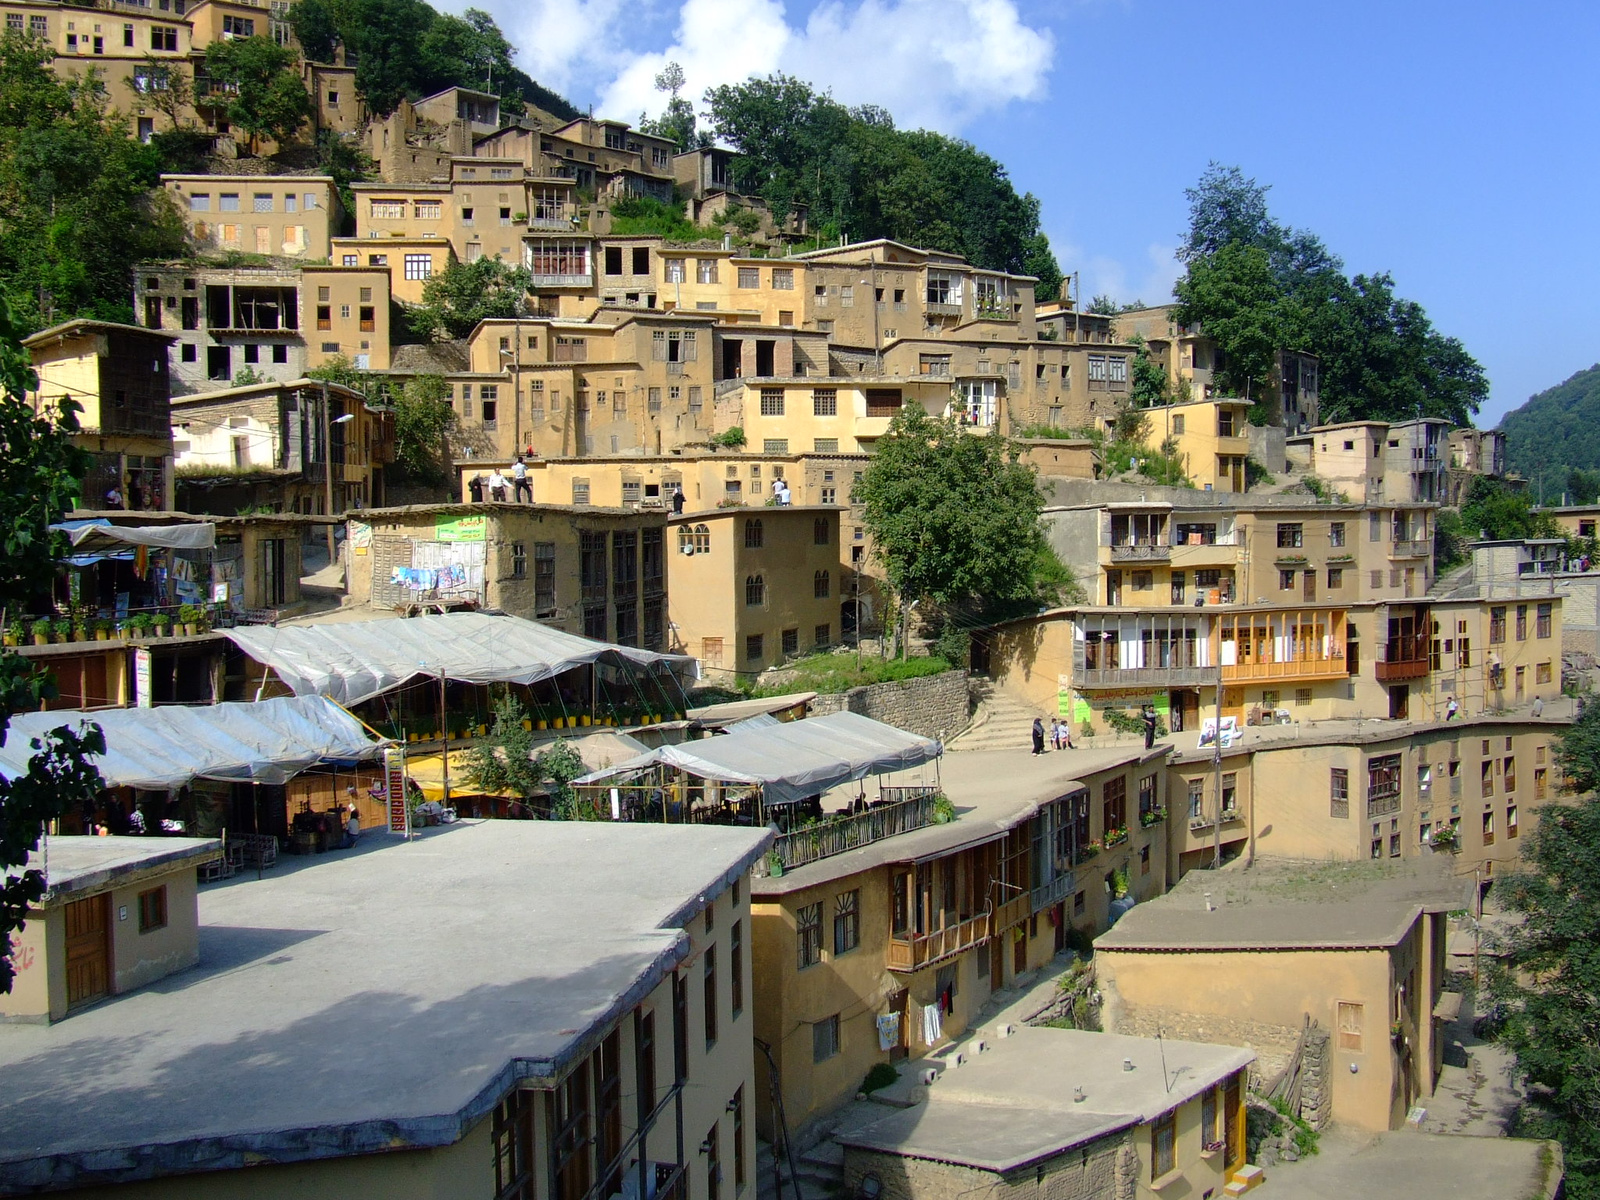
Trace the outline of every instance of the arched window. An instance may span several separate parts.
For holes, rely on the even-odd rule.
[[[828,598],[831,593],[830,589],[831,583],[829,570],[819,570],[814,573],[814,598]]]
[[[695,540],[693,526],[685,524],[678,528],[678,542],[679,552],[683,554],[691,554],[695,552]]]
[[[694,541],[695,553],[700,554],[710,553],[710,538],[709,529],[706,524],[701,523],[694,526]]]
[[[762,519],[757,518],[746,520],[744,526],[744,542],[745,548],[762,548],[764,544],[764,532]]]
[[[831,542],[829,523],[826,517],[819,517],[814,519],[814,545],[827,545]]]
[[[745,602],[748,607],[758,607],[764,605],[766,597],[765,581],[762,575],[747,576],[745,583]]]

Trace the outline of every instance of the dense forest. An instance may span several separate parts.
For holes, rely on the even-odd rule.
[[[1433,415],[1466,426],[1488,395],[1488,382],[1481,367],[1458,340],[1435,330],[1421,305],[1398,297],[1388,273],[1345,275],[1344,264],[1313,232],[1288,228],[1271,215],[1265,198],[1269,189],[1233,168],[1212,163],[1196,187],[1187,191],[1191,220],[1178,255],[1187,270],[1176,286],[1179,322],[1202,325],[1222,350],[1221,382],[1236,394],[1260,398],[1277,349],[1302,350],[1320,357],[1321,418],[1325,423],[1359,419],[1402,420]]]
[[[1600,364],[1579,371],[1560,384],[1534,395],[1523,405],[1505,415],[1499,427],[1506,435],[1509,467],[1528,478],[1530,492],[1556,504],[1564,493],[1570,503],[1594,503],[1600,496]]]
[[[1040,202],[1031,194],[1018,194],[1002,165],[967,142],[931,132],[898,130],[889,112],[873,106],[847,108],[803,81],[780,74],[707,90],[704,98],[712,136],[738,153],[733,166],[737,185],[745,192],[763,197],[781,216],[797,205],[807,206],[810,223],[823,243],[842,237],[854,241],[889,238],[919,246],[962,254],[977,266],[1037,276],[1040,299],[1056,298],[1062,274],[1040,225]],[[699,138],[691,118],[678,136],[684,145]],[[686,104],[673,95],[680,113]]]

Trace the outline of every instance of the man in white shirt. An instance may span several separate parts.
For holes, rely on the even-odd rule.
[[[507,480],[499,469],[495,469],[490,473],[489,482],[490,499],[495,502],[502,502],[506,501]]]
[[[519,455],[512,468],[512,476],[514,484],[514,502],[521,502],[525,490],[527,494],[527,501],[531,504],[533,500],[531,482],[528,477],[528,469],[523,457]]]

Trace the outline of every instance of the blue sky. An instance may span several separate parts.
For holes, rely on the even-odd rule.
[[[692,96],[711,85],[779,68],[831,88],[842,101],[882,103],[903,126],[925,125],[967,138],[1006,165],[1019,187],[1040,196],[1047,230],[1064,270],[1082,272],[1082,292],[1155,302],[1165,298],[1177,270],[1171,254],[1186,223],[1184,191],[1214,158],[1272,185],[1269,201],[1279,220],[1316,231],[1353,272],[1391,271],[1400,295],[1421,302],[1440,331],[1460,337],[1489,373],[1492,391],[1479,422],[1487,426],[1531,395],[1598,361],[1594,291],[1600,272],[1596,117],[1600,112],[1600,5],[1553,2],[1515,5],[1429,0],[1291,0],[534,0],[471,0],[494,12],[530,74],[595,111],[630,120],[660,106],[649,81],[668,57],[684,64]]]

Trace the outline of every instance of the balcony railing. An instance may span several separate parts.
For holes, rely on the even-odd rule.
[[[1395,682],[1420,678],[1429,673],[1429,647],[1426,637],[1413,637],[1379,644],[1374,666],[1376,679],[1380,682]]]
[[[1198,817],[1190,817],[1189,822],[1189,827],[1191,831],[1210,829],[1217,821],[1211,814]],[[1225,825],[1241,821],[1243,817],[1238,808],[1226,808],[1221,815],[1221,822]]]
[[[1101,687],[1134,688],[1147,686],[1160,688],[1202,686],[1216,683],[1216,668],[1201,666],[1158,667],[1093,669],[1085,667],[1074,667],[1073,686],[1086,688]]]
[[[1172,547],[1164,543],[1154,542],[1141,542],[1137,543],[1114,544],[1110,547],[1112,562],[1135,562],[1154,561],[1165,562],[1171,559]]]
[[[534,215],[529,217],[526,223],[530,229],[557,231],[568,231],[572,229],[574,224],[573,219],[567,216],[546,216]]]
[[[931,316],[941,316],[960,317],[963,311],[961,303],[940,303],[929,301],[926,305],[926,313]]]
[[[1030,895],[1030,908],[1032,912],[1039,912],[1063,900],[1075,891],[1075,874],[1070,869],[1057,874],[1051,881],[1032,888]]]
[[[554,288],[585,288],[593,286],[593,271],[580,274],[546,274],[535,271],[531,276],[531,286]]]
[[[893,971],[913,971],[977,945],[990,937],[990,914],[984,913],[941,930],[927,934],[909,937],[891,936],[887,952],[887,967]],[[1027,903],[1027,896],[1022,896],[1023,903]]]
[[[1389,553],[1390,558],[1405,558],[1426,557],[1431,555],[1433,551],[1433,544],[1431,539],[1412,539],[1408,540],[1397,540],[1392,543]]]
[[[860,814],[828,820],[778,836],[767,858],[757,864],[756,874],[765,875],[774,856],[788,870],[934,824],[936,790],[930,787],[920,788],[884,788],[884,792],[897,798]]]
[[[1345,658],[1340,657],[1298,659],[1286,661],[1260,661],[1246,662],[1221,668],[1224,683],[1240,681],[1308,679],[1341,677],[1348,674]]]

